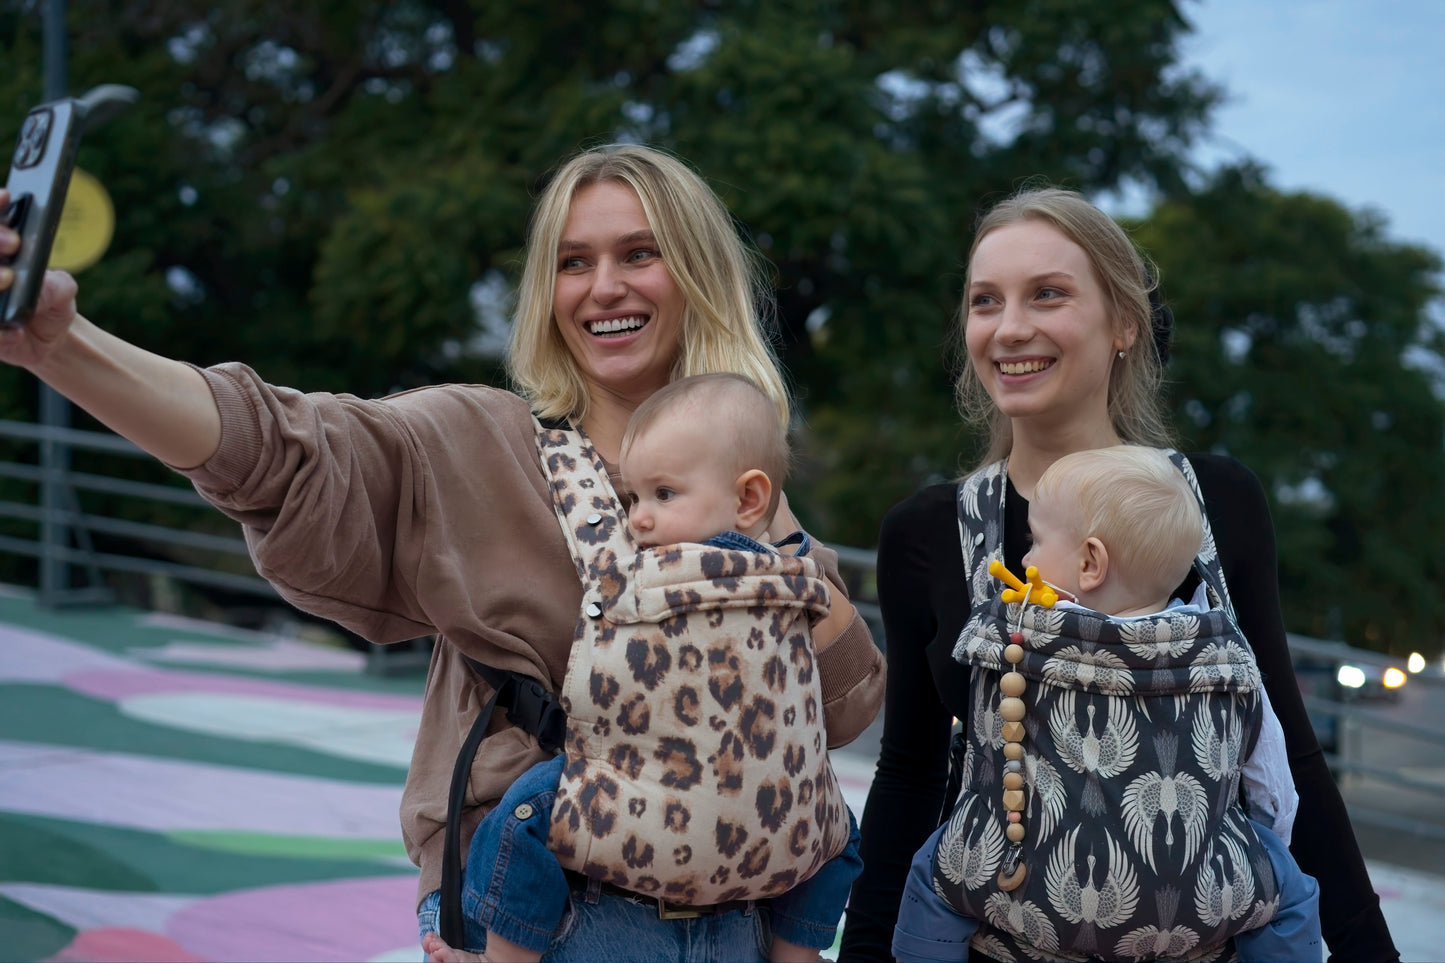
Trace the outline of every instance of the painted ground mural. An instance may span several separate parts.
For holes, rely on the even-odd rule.
[[[421,957],[413,913],[417,875],[403,852],[397,811],[420,708],[422,670],[383,676],[368,674],[361,653],[123,608],[39,610],[26,592],[0,585],[0,961],[76,963],[243,961],[417,961]],[[1404,959],[1434,959],[1445,941],[1445,877],[1372,863],[1372,877]],[[861,813],[877,744],[832,754],[849,807]]]
[[[365,672],[365,656],[352,651],[123,608],[47,610],[36,608],[29,593],[0,585],[0,960],[82,963],[221,961],[415,961],[421,958],[414,914],[416,873],[404,854],[397,814],[425,682],[421,670],[384,677]],[[860,814],[872,762],[834,755],[848,804]]]
[[[360,653],[124,609],[37,610],[26,594],[0,589],[0,959],[22,961],[419,960],[414,913],[416,875],[402,848],[397,812],[420,705],[421,671],[391,678],[367,675]]]

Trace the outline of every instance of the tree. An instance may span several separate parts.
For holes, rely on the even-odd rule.
[[[1171,376],[1176,420],[1187,448],[1229,452],[1255,470],[1268,490],[1277,531],[1285,615],[1290,630],[1404,655],[1413,650],[1438,654],[1445,636],[1445,551],[1445,502],[1445,402],[1426,362],[1445,359],[1445,333],[1429,319],[1442,261],[1435,252],[1387,240],[1380,216],[1353,213],[1327,197],[1275,191],[1257,166],[1222,169],[1200,191],[1163,201],[1137,229],[1136,238],[1157,259],[1177,322]]]
[[[819,0],[493,4],[449,0],[156,3],[70,0],[72,89],[113,81],[140,87],[142,103],[86,142],[79,160],[109,186],[120,216],[110,254],[83,278],[82,308],[124,337],[198,364],[244,358],[274,382],[370,395],[435,380],[500,380],[477,303],[504,293],[516,271],[530,199],[548,168],[578,146],[624,137],[677,150],[719,189],[776,274],[779,350],[799,392],[804,453],[792,500],[811,529],[830,541],[872,545],[883,510],[925,480],[954,472],[971,444],[953,411],[949,364],[962,264],[978,206],[1033,176],[1098,191],[1130,179],[1177,188],[1183,155],[1217,95],[1209,83],[1179,67],[1177,42],[1188,29],[1177,0],[980,0],[927,3]],[[40,13],[32,0],[0,0],[1,138],[40,96]],[[8,415],[23,416],[35,394],[18,372],[0,372]]]

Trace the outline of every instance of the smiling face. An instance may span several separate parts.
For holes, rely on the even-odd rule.
[[[683,542],[701,542],[724,531],[741,529],[738,512],[741,504],[732,460],[718,443],[717,432],[705,430],[688,417],[685,406],[682,412],[661,414],[622,451],[620,466],[627,488],[636,498],[629,509],[629,523],[640,549]]]
[[[679,352],[685,298],[663,261],[659,246],[636,192],[623,183],[608,180],[589,184],[574,195],[558,246],[553,295],[553,317],[560,334],[594,397],[607,394],[632,407],[667,382]]]
[[[970,264],[965,340],[972,367],[996,406],[1014,422],[1016,432],[1032,423],[1054,427],[1087,421],[1108,426],[1109,377],[1116,352],[1132,343],[1133,336],[1117,332],[1110,305],[1084,250],[1048,222],[1035,219],[1010,222],[991,231],[979,241]]]

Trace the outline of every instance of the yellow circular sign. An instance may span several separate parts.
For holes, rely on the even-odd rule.
[[[106,191],[97,178],[76,167],[72,174],[49,262],[49,267],[74,272],[82,271],[97,262],[106,250],[112,237],[115,223],[114,207]]]

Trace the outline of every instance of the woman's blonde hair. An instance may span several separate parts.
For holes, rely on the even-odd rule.
[[[960,337],[966,326],[973,257],[983,239],[996,228],[1025,221],[1046,222],[1083,250],[1110,306],[1117,333],[1134,332],[1133,342],[1112,366],[1108,394],[1108,413],[1114,430],[1125,443],[1165,447],[1173,443],[1162,400],[1163,367],[1155,337],[1150,293],[1156,285],[1157,270],[1116,222],[1077,192],[1056,188],[1028,188],[990,208],[979,222],[970,251],[960,315]],[[961,413],[970,424],[986,431],[987,446],[981,464],[988,464],[1010,453],[1013,441],[1010,419],[996,407],[964,351],[955,395]]]
[[[609,181],[624,184],[637,194],[667,269],[684,296],[680,349],[670,378],[715,372],[732,372],[750,379],[770,397],[786,427],[790,418],[790,399],[768,336],[772,309],[759,256],[743,243],[736,224],[714,191],[681,160],[654,147],[613,143],[583,151],[561,165],[538,199],[529,227],[527,249],[508,354],[508,370],[514,385],[541,417],[582,420],[588,412],[589,392],[578,366],[562,339],[553,317],[553,296],[560,238],[575,194],[586,186]]]

